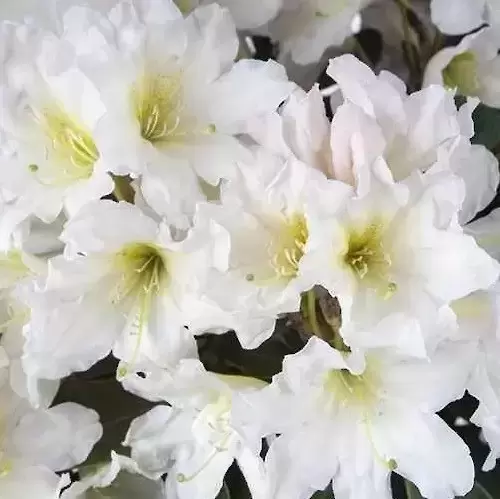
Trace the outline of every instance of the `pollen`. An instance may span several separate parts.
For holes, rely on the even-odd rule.
[[[50,176],[49,183],[69,183],[79,180],[90,178],[93,172],[94,165],[99,158],[99,153],[90,133],[58,105],[46,107],[36,118],[50,142],[47,148],[47,158],[52,163],[57,164],[57,168]],[[38,165],[30,165],[29,170],[36,174],[40,169]]]
[[[143,139],[157,146],[180,141],[184,135],[181,129],[181,114],[183,106],[182,78],[180,73],[166,75],[154,73],[144,73],[132,89],[132,103],[135,116],[140,128],[140,133]]]
[[[116,303],[121,302],[132,296],[133,300],[139,296],[145,296],[150,297],[159,294],[164,288],[168,279],[168,268],[166,256],[161,250],[152,244],[142,243],[133,243],[124,247],[115,257],[115,267],[120,276],[118,283],[113,292],[112,301]]]
[[[353,228],[347,232],[347,249],[343,257],[344,262],[351,270],[358,281],[365,286],[374,289],[381,294],[383,298],[389,298],[397,291],[397,285],[389,280],[389,275],[391,267],[391,257],[384,245],[385,229],[384,224],[379,221],[375,221],[361,228]]]
[[[287,280],[294,278],[298,275],[299,265],[300,261],[304,254],[306,245],[308,238],[308,229],[305,217],[301,214],[295,214],[285,218],[280,227],[277,235],[269,246],[268,250],[270,255],[272,265],[277,277]]]

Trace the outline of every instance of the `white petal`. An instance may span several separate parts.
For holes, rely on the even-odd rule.
[[[281,6],[282,0],[264,0],[256,7],[250,3],[244,0],[220,0],[220,5],[227,7],[235,21],[236,25],[239,29],[254,29],[265,24],[274,17]]]
[[[26,341],[23,364],[29,376],[51,379],[59,379],[75,371],[85,371],[92,365],[110,352],[114,341],[123,326],[123,318],[120,314],[110,310],[109,301],[101,296],[86,296],[81,300],[77,299],[64,303],[62,296],[66,294],[63,290],[56,299],[47,296],[33,309],[30,324],[25,331]]]
[[[485,0],[477,0],[473,2],[466,0],[432,0],[431,5],[431,14],[432,20],[439,28],[442,32],[453,35],[467,33],[480,26],[484,21]]]
[[[246,481],[252,497],[254,499],[266,499],[269,495],[269,487],[268,478],[265,472],[264,465],[260,457],[255,455],[246,445],[237,456],[237,463]]]
[[[499,166],[497,158],[487,149],[483,146],[479,145],[472,145],[461,150],[457,147],[456,152],[453,152],[451,158],[453,171],[462,178],[464,179],[466,187],[466,196],[461,208],[459,218],[460,223],[463,225],[472,220],[477,213],[489,205],[495,196],[500,179]]]
[[[191,428],[193,420],[190,416],[163,404],[154,408],[145,414],[132,421],[123,444],[131,447],[132,460],[136,461],[142,473],[151,478],[158,479],[161,475],[170,470],[176,446],[181,444],[191,439]]]
[[[375,423],[373,429],[375,444],[378,449],[383,449],[385,455],[395,460],[397,465],[396,471],[416,484],[422,496],[431,499],[452,499],[456,496],[465,495],[472,487],[474,480],[474,466],[467,447],[457,434],[446,425],[436,414],[413,414],[406,410],[399,413],[386,414]]]
[[[48,409],[31,413],[23,417],[12,435],[12,442],[18,454],[35,462],[42,464],[55,471],[67,469],[79,464],[85,460],[95,444],[100,439],[103,430],[96,412],[74,403],[67,402]]]
[[[264,113],[274,111],[287,97],[293,89],[293,84],[287,80],[284,68],[273,61],[241,60],[234,65],[230,71],[214,82],[210,95],[207,95],[206,110],[209,119],[219,131],[232,134],[244,131],[245,127],[245,121]]]
[[[88,253],[112,253],[121,249],[128,242],[154,240],[157,232],[157,223],[145,215],[135,206],[125,202],[116,203],[112,201],[103,200],[85,206],[66,226],[60,237],[67,245],[66,251],[70,256],[79,252]]]
[[[35,466],[19,461],[14,461],[12,469],[9,473],[0,478],[0,486],[5,498],[21,498],[36,497],[40,499],[57,499],[61,490],[68,482],[67,477],[60,477],[52,471],[42,466]]]

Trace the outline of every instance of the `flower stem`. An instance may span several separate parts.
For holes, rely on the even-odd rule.
[[[413,484],[413,483],[406,479],[404,479],[404,482],[406,499],[417,499],[417,497],[415,493],[416,490],[414,485]]]
[[[307,292],[307,312],[309,324],[313,332],[317,337],[322,338],[321,330],[318,323],[316,309],[316,298],[313,288]]]
[[[134,202],[135,193],[131,185],[131,179],[127,176],[118,176],[114,175],[112,176],[115,186],[113,191],[113,195],[117,201],[125,201],[133,204]]]

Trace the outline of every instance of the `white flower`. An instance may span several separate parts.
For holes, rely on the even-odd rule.
[[[457,46],[444,48],[432,57],[427,66],[424,77],[424,86],[432,84],[439,84],[458,91],[461,95],[479,97],[484,104],[493,107],[500,107],[500,93],[498,89],[500,80],[500,58],[497,53],[500,45],[494,29],[487,27],[482,30],[463,38]]]
[[[204,199],[198,177],[212,185],[231,175],[235,160],[249,154],[236,136],[243,131],[247,120],[263,113],[274,111],[290,92],[294,85],[287,80],[284,68],[272,61],[242,60],[234,64],[238,46],[238,39],[228,11],[213,4],[196,8],[187,18],[173,18],[157,24],[146,11],[142,16],[133,11],[126,16],[110,13],[109,19],[101,18],[90,26],[99,32],[102,41],[95,53],[83,54],[81,66],[97,86],[107,110],[96,131],[96,143],[102,155],[115,173],[141,176],[141,188],[147,202],[159,213],[178,217],[177,224],[190,222],[185,218],[193,213],[195,202]],[[79,37],[75,35],[75,44],[80,48]],[[119,4],[115,10],[120,13],[124,6]],[[87,13],[91,22],[96,13]]]
[[[432,20],[442,32],[453,35],[467,33],[477,28],[486,23],[496,25],[500,19],[500,8],[498,0],[431,0],[431,14]]]
[[[497,260],[500,260],[500,207],[491,211],[488,215],[468,224],[464,227],[464,231],[468,234],[472,235],[480,246],[488,252],[491,256]]]
[[[36,406],[47,407],[52,401],[59,387],[59,383],[51,380],[40,379],[36,376],[31,376],[24,372],[21,361],[24,345],[23,328],[30,318],[30,310],[24,300],[26,294],[32,290],[37,280],[43,278],[46,273],[46,265],[44,261],[29,254],[13,246],[11,249],[0,253],[0,269],[2,276],[0,280],[0,345],[8,356],[10,384],[13,390],[20,396],[30,400]]]
[[[332,126],[332,135],[342,134],[337,144],[344,142],[344,150],[354,142],[355,146],[362,143],[356,134],[362,133],[370,127],[377,130],[369,135],[373,144],[369,144],[371,155],[364,160],[369,162],[375,156],[383,154],[394,176],[398,180],[405,178],[415,169],[426,170],[436,161],[439,146],[460,136],[462,128],[454,103],[452,93],[436,86],[408,95],[404,83],[393,74],[383,71],[377,77],[370,68],[351,55],[345,55],[331,60],[327,72],[339,85],[344,96],[345,103],[337,110]],[[355,157],[364,153],[353,148],[351,155],[354,168],[360,166]],[[341,127],[346,127],[349,132],[347,141]],[[354,121],[356,126],[348,126],[348,120]],[[348,159],[349,153],[341,153]]]
[[[500,325],[499,321],[500,305],[500,297],[498,285],[486,292],[476,292],[451,304],[451,308],[456,317],[457,326],[451,337],[455,339],[468,341],[470,351],[474,353],[475,359],[474,367],[467,385],[468,392],[479,400],[479,407],[470,419],[473,423],[481,427],[485,438],[490,447],[490,452],[483,466],[484,471],[494,469],[496,459],[500,456],[500,364],[499,360],[500,350]]]
[[[357,331],[373,325],[393,314],[402,314],[423,323],[434,321],[439,308],[478,289],[486,289],[498,278],[500,265],[479,248],[472,237],[464,234],[456,219],[463,196],[463,184],[459,178],[447,172],[431,175],[416,172],[403,183],[394,183],[383,160],[379,159],[360,178],[357,195],[334,211],[312,219],[309,224],[309,242],[311,249],[302,259],[303,272],[328,289],[332,295],[338,297],[342,310],[342,316]],[[347,343],[356,345],[356,337],[343,332]]]
[[[38,282],[45,278],[47,265],[44,259],[27,251],[28,242],[33,250],[38,244],[34,244],[28,222],[18,225],[16,230],[7,237],[0,236],[0,349],[5,356],[4,360],[8,366],[10,387],[21,397],[29,399],[34,406],[48,407],[56,394],[59,385],[58,381],[50,381],[27,375],[22,368],[21,361],[24,344],[23,328],[30,318],[30,310],[25,300],[26,294],[31,292]],[[7,218],[10,216],[3,211],[2,215]]]
[[[497,283],[487,291],[474,293],[451,304],[451,309],[456,316],[457,328],[452,337],[471,342],[471,350],[476,351],[476,363],[467,387],[470,393],[478,399],[480,403],[478,408],[471,418],[471,422],[481,427],[485,438],[490,447],[490,452],[483,466],[484,470],[491,470],[495,465],[496,460],[500,455],[500,323],[500,291],[499,284]],[[500,257],[500,227],[498,223],[499,210],[495,210],[487,216],[466,226],[465,230],[474,236],[480,245],[496,258]]]
[[[435,413],[452,400],[462,395],[471,364],[467,347],[452,344],[444,346],[429,360],[414,360],[396,355],[390,350],[370,350],[364,357],[358,353],[343,354],[316,338],[311,338],[305,348],[297,354],[285,357],[282,373],[275,376],[269,390],[269,400],[283,398],[288,400],[282,407],[271,404],[268,410],[274,414],[275,431],[281,435],[271,444],[266,460],[275,499],[306,499],[316,490],[325,489],[332,478],[335,497],[343,499],[391,498],[389,475],[393,471],[415,483],[423,496],[432,499],[449,499],[464,494],[472,487],[474,475],[473,464],[466,446],[460,439]]]
[[[280,49],[284,55],[289,52],[294,62],[301,64],[307,64],[315,62],[320,59],[324,51],[332,45],[341,45],[347,37],[353,33],[356,19],[360,12],[371,0],[340,0],[333,2],[329,0],[284,0],[282,9],[278,15],[268,26],[268,30],[271,37],[280,43]]]
[[[261,1],[257,4],[252,3],[247,0],[217,0],[217,2],[213,0],[174,0],[179,9],[185,14],[190,12],[200,5],[207,5],[213,3],[217,3],[229,10],[237,28],[245,30],[257,28],[262,26],[275,17],[282,4],[283,0],[265,0]]]
[[[161,480],[153,481],[141,475],[137,466],[133,460],[112,451],[110,464],[101,465],[94,473],[85,473],[85,467],[80,473],[84,475],[79,481],[74,483],[62,493],[61,499],[103,499],[103,497],[111,499],[128,499],[135,496],[147,499],[162,499],[165,497],[163,492],[164,486]]]
[[[457,111],[453,98],[453,93],[435,85],[407,96],[403,81],[383,70],[378,77],[365,65],[352,56],[342,56],[331,61],[328,72],[336,79],[346,101],[337,108],[330,126],[326,117],[322,97],[317,87],[313,87],[308,94],[297,88],[278,112],[251,122],[248,132],[258,143],[286,158],[292,154],[305,163],[321,171],[331,178],[355,185],[359,176],[378,156],[383,156],[397,181],[403,180],[414,171],[451,170],[464,179],[466,184],[466,196],[461,208],[460,223],[466,223],[491,202],[496,192],[499,181],[498,161],[484,146],[471,144],[469,139],[475,134],[471,114],[478,101],[471,99]]]
[[[251,418],[247,412],[246,396],[263,388],[263,382],[249,378],[219,375],[205,371],[201,363],[195,360],[186,360],[181,362],[176,372],[160,374],[153,392],[149,387],[144,395],[149,398],[167,401],[171,406],[159,405],[132,422],[124,444],[131,446],[131,456],[143,473],[154,479],[166,473],[166,496],[182,499],[214,499],[220,491],[226,471],[235,459],[243,473],[254,499],[268,499],[267,483],[260,457],[262,433],[257,418]],[[148,386],[148,372],[144,383]],[[139,378],[137,384],[142,384]]]
[[[307,165],[322,171],[326,176],[340,180],[346,180],[337,172],[333,172],[332,153],[330,138],[330,124],[326,114],[323,99],[318,85],[314,85],[312,89],[307,93],[298,87],[282,106],[278,112],[261,117],[250,123],[247,133],[256,141],[267,149],[281,156],[286,160],[291,154]]]
[[[478,210],[484,208],[494,197],[499,180],[498,161],[484,146],[470,144],[470,138],[475,134],[471,115],[478,100],[470,100],[457,111],[453,93],[440,86],[433,85],[407,96],[404,83],[391,73],[383,71],[376,77],[370,68],[349,54],[331,60],[328,70],[329,75],[337,81],[344,95],[345,103],[337,109],[332,122],[331,140],[333,171],[342,173],[347,180],[349,171],[354,182],[361,171],[379,155],[383,156],[396,180],[403,180],[415,170],[426,172],[439,163],[438,169],[448,169],[462,177],[466,184],[466,195],[460,216],[461,223],[468,222]]]
[[[9,498],[20,497],[38,497],[42,499],[57,499],[62,486],[66,485],[66,477],[60,477],[54,472],[68,469],[78,464],[86,459],[92,448],[102,435],[102,429],[96,412],[73,403],[64,403],[45,410],[33,410],[11,390],[5,381],[0,389],[1,408],[0,415],[2,423],[0,435],[0,488],[3,497]],[[5,380],[5,369],[1,374]]]
[[[230,237],[231,245],[228,270],[210,279],[210,286],[205,295],[221,308],[219,317],[212,318],[212,324],[203,323],[203,315],[199,322],[207,328],[219,326],[234,328],[242,345],[246,348],[255,348],[272,334],[278,313],[298,311],[301,293],[314,285],[302,268],[302,260],[309,250],[309,223],[323,203],[333,208],[345,201],[351,190],[349,186],[340,182],[327,180],[320,172],[308,167],[291,156],[286,160],[278,156],[271,155],[263,149],[256,149],[254,163],[241,165],[239,177],[222,186],[219,206],[206,205],[201,209],[227,230]],[[211,312],[205,308],[205,318]]]
[[[95,128],[104,111],[96,90],[91,83],[75,65],[74,56],[65,43],[49,33],[38,33],[24,26],[19,26],[9,33],[11,49],[4,63],[5,76],[0,91],[2,96],[3,114],[0,124],[3,138],[1,150],[1,185],[16,197],[15,207],[25,216],[34,214],[47,222],[53,221],[63,207],[73,214],[88,201],[97,199],[113,191],[113,181],[107,173],[94,139]]]
[[[111,351],[126,364],[139,362],[146,358],[165,366],[174,363],[180,358],[196,355],[194,339],[184,327],[189,320],[190,310],[183,305],[187,294],[195,293],[221,248],[223,255],[228,252],[219,245],[214,224],[192,231],[181,241],[174,241],[170,233],[170,227],[147,216],[137,207],[123,202],[100,201],[87,206],[67,224],[61,238],[66,244],[65,256],[54,257],[49,263],[49,273],[44,289],[31,295],[32,316],[26,334],[24,365],[27,372],[52,379],[61,377],[77,370],[84,370]],[[220,244],[226,244],[223,236]]]

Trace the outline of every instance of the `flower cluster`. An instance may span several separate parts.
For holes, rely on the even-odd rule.
[[[396,475],[415,485],[427,499],[452,499],[466,494],[474,484],[474,464],[466,443],[437,413],[468,392],[480,402],[472,418],[490,449],[483,469],[493,469],[500,452],[500,211],[484,212],[496,195],[500,177],[496,155],[473,140],[476,106],[500,106],[499,40],[493,0],[432,0],[429,15],[442,32],[454,34],[482,28],[429,55],[414,93],[395,73],[373,70],[349,52],[330,59],[325,72],[334,82],[331,105],[325,107],[325,91],[316,84],[306,91],[290,80],[284,65],[289,57],[299,65],[318,61],[329,46],[340,45],[359,29],[359,14],[370,8],[367,0],[276,0],[248,1],[123,0],[96,5],[58,6],[50,22],[4,21],[0,30],[0,312],[0,498],[74,499],[111,498],[214,499],[225,492],[227,471],[236,463],[252,499],[309,499],[316,491],[331,490],[337,499],[392,498],[391,480]],[[113,366],[106,378],[141,406],[119,407],[117,421],[103,422],[91,401],[102,379],[84,378],[104,364]],[[250,34],[266,34],[280,44],[280,62],[257,60],[244,53]],[[269,362],[264,350],[275,341],[282,347],[264,376],[241,359],[251,354],[262,367]],[[107,432],[118,420],[128,424],[119,444],[106,444]],[[233,337],[237,353],[215,344]],[[411,5],[399,2],[405,21]],[[67,388],[80,379],[78,394]]]

